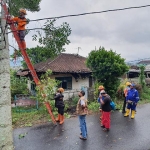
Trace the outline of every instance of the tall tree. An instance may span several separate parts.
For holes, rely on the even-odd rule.
[[[109,94],[113,97],[114,97],[118,87],[120,83],[119,77],[125,73],[128,69],[127,65],[125,63],[125,59],[121,58],[121,56],[115,52],[111,51],[113,50],[108,51],[103,47],[101,47],[97,50],[95,50],[91,51],[88,57],[87,62],[87,66],[93,71],[93,75],[96,79],[99,82],[103,83],[103,84],[106,89],[108,93]]]
[[[18,11],[20,8],[24,8],[32,12],[39,11],[40,9],[39,5],[41,1],[42,0],[9,0],[8,2],[10,14],[14,15],[18,15]]]
[[[5,150],[13,150],[13,145],[12,130],[12,126],[11,107],[10,88],[10,67],[9,60],[8,39],[7,34],[5,34],[7,30],[6,25],[6,20],[2,18],[5,18],[4,10],[2,8],[1,18],[1,22],[0,45],[0,149]],[[9,1],[7,0],[9,7],[10,5],[9,11],[10,9],[11,14],[13,14],[17,13],[20,7],[22,7],[32,11],[38,11],[39,9],[39,4],[40,0],[25,0],[27,1],[21,0],[13,0]],[[4,3],[6,3],[6,0],[3,0]],[[35,4],[36,2],[36,5],[33,5]]]
[[[71,33],[71,29],[68,23],[64,22],[59,26],[57,26],[55,25],[56,21],[55,19],[53,20],[47,20],[45,24],[44,25],[42,33],[41,32],[37,32],[37,34],[33,35],[33,39],[34,41],[38,41],[40,46],[39,46],[32,48],[27,49],[27,52],[30,58],[32,63],[35,64],[40,62],[43,61],[47,60],[49,58],[53,59],[56,56],[62,52],[66,51],[65,50],[64,47],[65,45],[70,43],[70,40],[69,42],[68,38]],[[22,61],[22,66],[25,67],[26,67],[26,65],[24,61]],[[22,55],[18,54],[18,58],[19,57]],[[13,55],[12,56],[13,58]]]

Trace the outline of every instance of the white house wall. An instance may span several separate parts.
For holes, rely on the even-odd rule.
[[[67,100],[74,96],[78,96],[78,93],[81,89],[81,87],[89,87],[89,78],[82,79],[78,79],[78,82],[76,82],[74,77],[70,74],[60,74],[58,75],[51,75],[51,78],[54,79],[56,78],[54,77],[72,77],[72,90],[65,90],[64,95],[64,100]],[[29,80],[28,79],[28,84],[27,84],[29,91],[33,92],[31,90],[31,83],[33,83]]]
[[[72,77],[72,90],[80,90],[82,86],[89,87],[89,78],[82,79],[78,79],[78,82],[76,82],[74,77],[70,74],[61,74],[57,75],[52,75],[51,78],[54,79],[56,78],[54,77]]]
[[[54,77],[72,77],[72,90],[68,90],[64,92],[64,100],[67,100],[74,96],[78,96],[78,92],[80,91],[82,86],[85,87],[89,87],[89,78],[82,79],[78,79],[78,82],[76,82],[74,77],[70,74],[61,74],[57,75],[52,75],[51,78],[54,79],[56,78]]]

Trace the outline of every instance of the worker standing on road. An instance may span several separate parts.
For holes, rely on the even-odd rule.
[[[11,18],[12,21],[17,24],[17,29],[18,35],[22,44],[24,50],[26,50],[25,34],[25,27],[27,23],[27,18],[26,20],[25,15],[27,15],[26,10],[24,9],[20,9],[19,12],[19,17],[17,17]]]
[[[125,117],[129,116],[130,112],[130,108],[131,110],[131,119],[134,119],[135,117],[135,112],[137,104],[139,100],[139,96],[138,91],[134,88],[135,86],[135,84],[131,84],[130,89],[127,94],[126,100],[127,104],[127,108],[126,112],[124,116]]]
[[[107,94],[106,93],[103,89],[101,92],[100,102],[101,100],[102,108],[102,113],[103,111],[102,117],[103,115],[102,119],[102,123],[101,127],[103,128],[103,131],[109,131],[110,129],[110,120],[111,108],[110,104],[111,100],[110,96]]]
[[[129,90],[130,90],[131,83],[130,82],[126,82],[126,88],[124,90],[124,97],[125,97],[123,105],[122,113],[125,113],[126,112],[125,108],[126,110],[126,99],[128,91]]]
[[[99,91],[99,96],[98,101],[100,104],[99,110],[100,112],[100,123],[102,119],[102,106],[100,100],[101,95],[101,91],[104,90],[104,86],[100,85],[98,89]]]
[[[65,105],[63,100],[64,94],[63,96],[64,89],[63,88],[59,88],[57,91],[57,93],[56,93],[54,98],[55,100],[55,107],[59,108],[58,109],[58,116],[55,120],[58,122],[61,122],[59,123],[60,125],[64,123],[64,111]]]
[[[80,139],[85,140],[87,139],[87,131],[86,120],[86,116],[88,112],[87,105],[87,101],[85,97],[84,98],[85,92],[84,91],[80,91],[78,95],[79,96],[79,100],[77,104],[76,111],[77,115],[79,115],[80,128],[81,132],[80,135],[81,133]]]

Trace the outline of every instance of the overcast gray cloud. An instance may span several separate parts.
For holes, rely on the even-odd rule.
[[[77,48],[81,47],[79,54],[84,56],[88,56],[88,53],[96,47],[103,46],[108,49],[112,49],[118,53],[120,53],[122,57],[126,58],[127,61],[150,57],[150,49],[149,51],[150,43],[150,21],[149,17],[150,7],[146,8],[122,11],[105,13],[101,14],[97,14],[84,16],[59,19],[57,21],[58,25],[63,22],[67,22],[71,25],[72,33],[69,38],[71,42],[69,45],[65,46],[67,53],[77,53]],[[41,8],[40,12],[34,13],[28,12],[28,18],[32,19],[50,17],[71,14],[83,13],[84,12],[98,11],[110,9],[120,8],[134,6],[138,6],[143,5],[150,4],[149,0],[105,0],[73,0],[75,1],[69,0],[64,1],[60,0],[42,0],[41,4]],[[35,31],[32,31],[26,38],[28,48],[29,47],[34,47],[38,44],[36,42],[32,42],[32,36]],[[41,27],[44,22],[42,21],[40,22],[30,22],[27,28]]]

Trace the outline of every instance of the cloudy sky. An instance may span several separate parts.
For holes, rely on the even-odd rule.
[[[72,30],[71,36],[69,38],[71,42],[69,45],[65,46],[67,53],[78,53],[78,47],[80,47],[79,54],[83,56],[87,56],[90,51],[101,46],[105,47],[107,50],[111,49],[115,51],[128,61],[146,58],[150,58],[150,16],[149,18],[150,7],[145,8],[128,10],[123,11],[111,12],[106,13],[83,16],[58,19],[56,25],[58,25],[63,22],[68,22]],[[75,14],[94,11],[100,11],[110,9],[122,8],[125,7],[138,6],[150,4],[150,0],[90,0],[42,0],[40,5],[41,9],[39,12],[34,13],[28,12],[27,18],[31,20],[41,18],[58,16],[71,14]],[[26,36],[27,46],[30,47],[34,47],[38,44],[32,41],[32,36],[36,31],[32,31],[29,35]],[[38,22],[30,22],[28,28],[40,27],[44,24],[43,20]],[[15,42],[10,38],[10,43],[15,46],[17,46]]]

